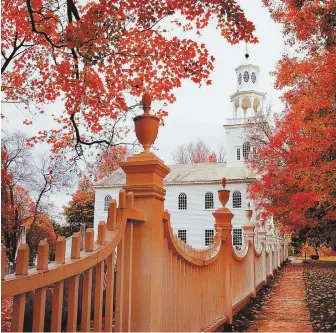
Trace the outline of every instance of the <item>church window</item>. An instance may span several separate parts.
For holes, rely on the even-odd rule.
[[[213,193],[211,192],[207,192],[205,195],[205,209],[213,209],[214,207],[214,202]]]
[[[238,77],[238,83],[241,84],[242,80],[242,74],[240,73]]]
[[[242,202],[241,196],[241,192],[239,191],[234,191],[233,194],[232,198],[233,204],[233,208],[241,208]]]
[[[110,195],[106,195],[104,201],[104,211],[108,211],[111,200],[112,202],[112,197]]]
[[[251,75],[251,79],[254,84],[256,81],[256,74],[253,72]]]
[[[249,142],[245,142],[243,145],[243,155],[244,159],[248,159],[248,158],[250,151],[250,144]]]
[[[210,229],[211,230],[205,230],[205,246],[211,246],[214,242],[214,230]]]
[[[178,209],[181,210],[186,210],[187,208],[187,195],[184,193],[180,193],[178,199]]]
[[[241,151],[239,147],[237,150],[237,160],[239,161],[241,158]]]
[[[184,242],[186,243],[187,241],[187,230],[178,230],[178,238]]]
[[[242,229],[241,229],[236,228],[232,230],[232,244],[237,250],[241,250],[242,244]]]
[[[244,73],[244,77],[243,75],[244,79],[245,80],[243,81],[248,82],[249,78],[249,74],[246,70]]]

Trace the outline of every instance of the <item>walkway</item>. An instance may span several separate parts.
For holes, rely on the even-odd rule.
[[[308,309],[306,305],[305,288],[303,274],[303,265],[299,263],[291,263],[284,266],[284,271],[279,282],[271,293],[269,298],[261,309],[252,325],[248,328],[247,332],[312,332],[312,326],[310,321],[310,317]]]

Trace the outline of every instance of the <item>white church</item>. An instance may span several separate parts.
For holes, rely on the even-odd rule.
[[[224,176],[227,180],[226,188],[230,190],[231,198],[226,206],[234,213],[233,224],[233,245],[238,246],[242,244],[242,225],[245,221],[245,210],[249,201],[247,193],[247,186],[256,178],[247,167],[244,161],[255,151],[249,142],[244,142],[244,128],[248,122],[255,122],[255,115],[262,111],[265,98],[265,94],[258,91],[258,85],[259,67],[251,64],[245,64],[236,68],[237,82],[237,91],[231,96],[232,108],[232,115],[223,126],[225,131],[227,145],[226,149],[227,163],[210,163],[170,165],[170,172],[163,182],[166,190],[165,208],[171,213],[171,223],[175,233],[183,240],[197,248],[203,248],[212,244],[214,233],[214,218],[211,213],[221,206],[216,192],[221,188],[221,181]],[[94,186],[96,190],[95,201],[94,227],[97,231],[99,221],[106,221],[109,204],[112,199],[118,200],[118,194],[125,182],[125,174],[120,167],[109,176],[97,182]]]

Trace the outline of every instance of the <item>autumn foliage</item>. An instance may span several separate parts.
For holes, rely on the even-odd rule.
[[[297,52],[291,57],[286,55],[279,61],[276,72],[276,88],[284,91],[282,98],[285,104],[285,111],[275,119],[275,125],[265,138],[266,144],[259,146],[257,156],[250,160],[251,166],[261,177],[250,188],[251,197],[260,202],[259,206],[267,215],[272,214],[279,220],[284,230],[297,230],[306,226],[314,226],[321,223],[328,223],[336,219],[336,161],[335,132],[336,125],[335,94],[336,75],[335,4],[331,1],[296,1],[292,0],[280,1],[265,1],[275,20],[284,24],[284,32],[288,42]],[[251,136],[252,142],[256,138]]]
[[[221,149],[218,155],[213,151],[207,143],[200,139],[196,142],[191,142],[188,144],[180,144],[172,153],[173,158],[176,164],[188,164],[209,163],[224,162],[225,157],[225,153],[221,147]]]
[[[32,145],[39,142],[48,142],[58,157],[63,157],[62,152],[69,148],[82,155],[81,146],[104,143],[112,146],[121,141],[127,129],[121,124],[129,112],[138,104],[134,99],[146,90],[150,91],[154,99],[168,104],[175,100],[173,90],[181,86],[184,79],[188,79],[200,85],[210,84],[210,74],[214,67],[214,57],[210,55],[204,44],[185,38],[177,37],[184,30],[192,29],[200,33],[214,19],[223,38],[233,44],[243,40],[255,42],[253,34],[254,26],[246,17],[236,1],[228,0],[197,1],[191,0],[160,0],[155,2],[148,0],[104,0],[80,2],[69,0],[61,2],[54,0],[2,0],[2,88],[6,101],[23,103],[35,114],[44,113],[59,126],[51,130],[42,129],[28,141]],[[65,107],[59,112],[51,113],[44,105],[61,99]],[[166,116],[166,111],[162,109],[156,111],[160,117]],[[24,124],[30,125],[33,120],[27,119]]]
[[[90,182],[87,178],[82,178],[79,183],[79,187],[72,196],[72,198],[68,204],[68,205],[63,207],[64,213],[69,231],[69,235],[73,234],[74,232],[79,231],[81,223],[85,223],[87,227],[93,227],[94,217],[94,207],[95,193],[93,188]]]
[[[6,247],[8,259],[11,263],[14,261],[20,229],[24,225],[27,229],[27,242],[30,247],[30,254],[32,259],[36,253],[39,241],[43,239],[47,239],[49,243],[52,252],[53,247],[56,240],[56,236],[50,219],[47,215],[40,212],[37,213],[36,221],[34,223],[35,203],[32,199],[29,191],[20,185],[13,183],[15,176],[8,170],[8,155],[2,148],[1,173],[1,234],[2,244]]]
[[[119,163],[125,161],[129,155],[129,152],[126,146],[114,146],[116,147],[111,147],[104,153],[100,156],[98,161],[90,166],[90,172],[95,180],[97,180],[108,176],[115,170],[119,167]]]

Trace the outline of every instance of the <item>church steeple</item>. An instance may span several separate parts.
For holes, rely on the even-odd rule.
[[[258,113],[262,112],[263,105],[265,98],[265,94],[259,91],[258,87],[259,81],[259,67],[249,62],[249,56],[246,50],[246,58],[245,62],[236,68],[237,90],[231,97],[232,107],[232,114],[228,114],[227,123],[224,127],[227,135],[227,166],[242,166],[245,160],[253,149],[248,142],[244,142],[244,130],[247,123],[255,123]]]
[[[233,124],[245,123],[250,120],[247,118],[255,117],[257,113],[261,111],[265,98],[265,94],[258,91],[259,75],[260,70],[258,66],[250,63],[246,63],[241,65],[236,68],[237,86],[237,92],[231,96],[231,100],[233,105],[232,117],[228,119],[228,125]],[[233,119],[237,119],[236,121]]]

